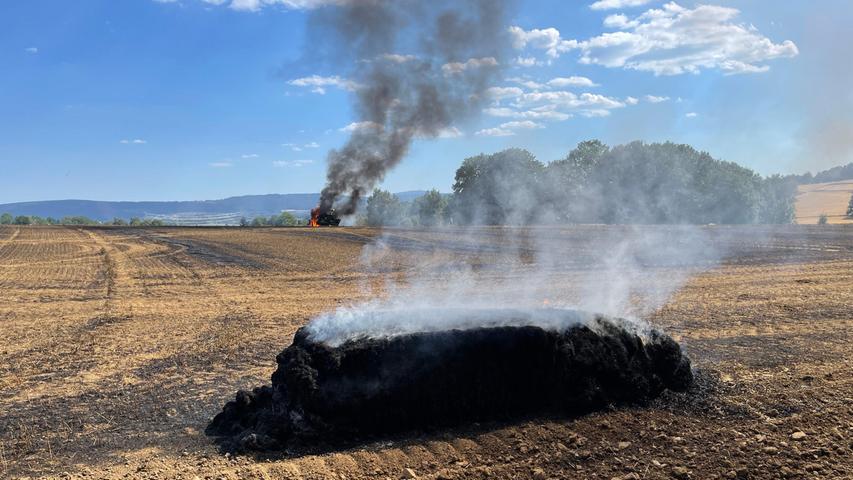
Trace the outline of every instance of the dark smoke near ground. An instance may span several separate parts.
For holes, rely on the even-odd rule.
[[[653,330],[644,338],[628,330],[624,321],[597,316],[589,323],[574,323],[561,331],[533,326],[508,326],[439,331],[350,340],[338,346],[313,341],[308,328],[299,329],[292,344],[277,356],[278,367],[272,378],[272,385],[239,392],[212,421],[206,433],[217,436],[224,449],[261,450],[343,444],[386,434],[462,425],[483,421],[505,421],[532,415],[578,415],[613,405],[644,404],[667,389],[685,391],[693,381],[689,360],[671,338]],[[576,313],[565,311],[569,319]]]
[[[328,158],[327,184],[321,193],[320,213],[328,213],[334,206],[338,214],[346,215],[354,213],[364,192],[370,191],[406,154],[415,137],[436,137],[453,131],[453,124],[480,110],[486,99],[485,91],[497,78],[509,46],[504,0],[436,0],[428,2],[417,0],[366,0],[349,2],[319,12],[311,26],[326,34],[321,40],[335,56],[356,63],[350,78],[354,84],[356,122],[350,139],[341,149],[330,151]]]

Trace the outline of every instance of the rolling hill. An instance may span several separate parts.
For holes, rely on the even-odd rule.
[[[305,216],[309,210],[317,205],[319,198],[319,193],[306,193],[304,194],[276,194],[239,196],[216,200],[192,201],[145,201],[141,202],[74,200],[56,200],[0,204],[0,213],[9,213],[13,215],[36,215],[42,217],[61,218],[67,216],[84,216],[101,221],[106,221],[116,218],[128,219],[133,217],[146,218],[155,218],[183,224],[236,224],[241,217],[270,216],[286,210]],[[410,201],[423,195],[424,191],[408,191],[397,194],[402,201]]]

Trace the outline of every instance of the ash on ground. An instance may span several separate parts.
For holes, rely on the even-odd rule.
[[[573,324],[558,330],[536,326],[504,326],[412,333],[382,338],[359,338],[334,346],[313,340],[306,326],[298,331],[292,344],[277,356],[278,367],[272,378],[272,385],[239,392],[212,421],[206,430],[227,450],[272,450],[311,446],[334,446],[384,435],[462,425],[487,421],[505,421],[535,415],[579,415],[614,405],[645,405],[666,390],[685,391],[693,381],[690,362],[672,338],[653,330],[642,335],[625,328],[625,321],[592,315],[590,322]]]

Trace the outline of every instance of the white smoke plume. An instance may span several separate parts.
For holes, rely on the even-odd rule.
[[[368,280],[362,286],[374,301],[346,306],[319,316],[308,325],[313,339],[334,345],[361,337],[384,337],[410,333],[483,327],[532,325],[550,329],[563,329],[573,322],[593,326],[591,312],[627,319],[626,327],[641,334],[650,328],[646,318],[662,306],[695,274],[717,265],[725,253],[723,238],[726,234],[710,227],[688,226],[612,226],[591,225],[570,227],[481,227],[438,229],[429,234],[390,230],[364,248],[362,262],[366,271],[384,274],[385,284],[375,289]],[[402,278],[384,272],[402,256],[411,255],[412,266]],[[406,252],[413,236],[436,248],[431,252]]]

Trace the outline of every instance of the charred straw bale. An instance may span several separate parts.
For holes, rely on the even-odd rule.
[[[332,444],[384,434],[494,420],[507,420],[535,414],[578,415],[612,405],[643,404],[659,395],[664,389],[686,390],[693,380],[689,360],[671,338],[653,330],[646,339],[601,316],[590,325],[577,324],[559,332],[533,326],[476,328],[353,340],[334,348],[311,340],[305,327],[297,332],[293,344],[277,356],[278,368],[272,377],[272,385],[239,392],[212,421],[206,433],[218,437],[225,448],[248,449],[277,449],[299,444]]]

